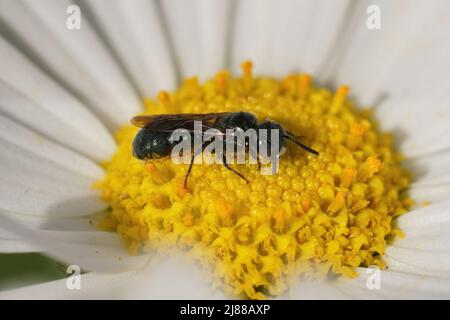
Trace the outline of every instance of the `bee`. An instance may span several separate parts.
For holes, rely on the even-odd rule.
[[[192,137],[195,134],[203,135],[207,129],[215,129],[216,134],[226,136],[230,131],[237,130],[245,131],[249,129],[254,129],[257,133],[257,145],[266,144],[267,148],[271,150],[271,137],[267,136],[263,139],[258,132],[262,129],[270,130],[277,129],[278,146],[279,146],[276,157],[280,156],[285,140],[293,142],[295,145],[312,154],[316,155],[320,154],[313,149],[301,143],[296,136],[286,130],[279,124],[270,120],[266,120],[260,123],[253,114],[242,111],[238,112],[209,113],[201,114],[170,114],[137,116],[131,119],[131,123],[136,126],[141,128],[132,142],[133,156],[142,160],[150,160],[168,157],[171,153],[173,148],[178,142],[171,139],[174,130],[179,129],[187,130]],[[194,150],[184,181],[184,186],[187,187],[188,178],[191,172],[195,156],[207,146],[211,141],[202,143],[201,150]],[[223,154],[222,163],[226,168],[248,182],[248,181],[241,173],[230,167],[224,154]],[[194,121],[201,121],[201,125],[200,130],[195,128]],[[248,151],[249,145],[247,140],[244,144]]]

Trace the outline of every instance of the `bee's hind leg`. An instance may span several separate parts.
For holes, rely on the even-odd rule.
[[[207,145],[209,141],[202,143],[202,147],[192,153],[191,159],[187,172],[185,176],[184,183],[184,188],[187,189],[187,184],[190,173],[191,173],[195,158],[199,153],[203,151],[203,150]]]
[[[247,182],[248,184],[249,180],[246,177],[234,169],[229,166],[226,160],[226,157],[224,152],[222,155],[222,162],[225,167],[226,168],[236,174],[241,178]]]
[[[187,184],[189,176],[192,170],[192,167],[194,162],[195,156],[197,154],[193,153],[191,157],[191,160],[186,174],[184,180],[184,188],[187,189]]]
[[[261,171],[261,164],[260,157],[258,152],[258,148],[254,148],[250,147],[249,148],[250,151],[249,160],[251,156],[252,157],[256,159],[258,168],[258,171]]]

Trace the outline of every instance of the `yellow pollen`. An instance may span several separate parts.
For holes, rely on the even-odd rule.
[[[244,79],[245,78],[251,79],[253,76],[252,72],[253,64],[251,61],[246,61],[241,64],[241,65],[243,72]]]
[[[231,226],[233,221],[232,220],[232,215],[230,206],[228,203],[221,199],[220,199],[216,201],[217,207],[216,209],[218,213],[218,217],[219,217],[221,221],[221,225],[226,226]]]
[[[275,210],[274,217],[274,225],[273,229],[277,232],[280,233],[283,231],[285,223],[285,214],[282,208],[278,208]]]
[[[186,213],[182,218],[183,223],[187,226],[192,226],[194,223],[194,218],[192,214],[190,213]]]
[[[217,86],[217,92],[223,95],[226,93],[228,80],[229,78],[229,72],[227,71],[223,71],[216,74],[215,79]]]
[[[300,141],[318,151],[320,156],[311,155],[290,142],[285,142],[286,152],[280,157],[279,170],[276,175],[262,175],[256,164],[230,165],[248,179],[248,183],[220,164],[194,164],[189,180],[188,189],[184,188],[184,179],[189,165],[173,163],[170,158],[142,161],[132,157],[132,141],[139,129],[127,124],[116,133],[117,151],[104,165],[106,176],[95,185],[101,189],[103,199],[110,204],[110,212],[99,224],[99,228],[115,231],[123,237],[130,253],[137,254],[151,250],[162,252],[177,248],[185,250],[211,274],[214,285],[218,285],[232,297],[262,299],[280,294],[289,288],[292,279],[312,278],[323,279],[329,276],[357,277],[356,268],[374,265],[384,268],[383,254],[391,238],[404,236],[402,232],[393,226],[396,217],[406,213],[415,202],[402,192],[409,186],[409,175],[401,166],[402,157],[395,152],[390,134],[380,132],[370,112],[358,109],[347,96],[349,90],[347,86],[340,87],[335,94],[326,88],[315,86],[310,75],[293,73],[282,80],[253,76],[251,61],[242,63],[243,74],[241,78],[232,77],[227,71],[221,71],[212,79],[200,84],[196,77],[185,80],[176,92],[160,92],[155,100],[146,100],[144,115],[168,113],[201,113],[245,111],[254,113],[259,120],[270,119],[280,124],[287,130],[299,137]]]
[[[250,90],[253,82],[253,74],[252,70],[253,68],[253,64],[252,62],[247,60],[241,64],[241,67],[243,72],[243,76],[244,88],[246,92]]]
[[[296,74],[292,74],[283,79],[283,88],[285,92],[290,94],[294,96],[295,94],[296,96],[297,84],[297,76]]]
[[[360,168],[358,174],[358,176],[359,180],[364,182],[371,178],[376,173],[380,171],[382,167],[382,164],[380,159],[378,159],[378,156],[371,156],[367,158],[367,159]]]
[[[330,108],[330,112],[333,114],[335,114],[339,112],[346,98],[349,91],[349,87],[344,85],[339,87],[332,101],[331,107]]]
[[[164,175],[164,174],[160,168],[158,168],[156,164],[151,162],[150,162],[146,164],[146,166],[148,173],[149,178],[156,184],[162,184],[166,181],[168,177]]]
[[[357,169],[347,168],[345,169],[344,169],[341,177],[341,181],[340,186],[346,188],[347,188],[350,186],[354,179],[357,173]]]
[[[310,75],[308,74],[301,74],[299,78],[299,97],[302,99],[304,99],[308,93],[309,89],[311,85],[311,81],[312,79]]]
[[[365,130],[365,129],[361,124],[357,123],[353,123],[351,126],[350,130],[350,134],[348,140],[348,148],[352,150],[355,150],[361,142],[362,141]]]
[[[158,95],[158,100],[161,104],[166,106],[170,104],[170,96],[168,92],[164,91],[160,91]]]
[[[342,208],[345,204],[345,199],[344,192],[341,191],[337,193],[336,196],[333,201],[330,205],[328,209],[329,212],[331,213],[335,213]]]

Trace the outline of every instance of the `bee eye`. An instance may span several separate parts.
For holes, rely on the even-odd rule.
[[[169,138],[167,133],[155,132],[144,128],[139,131],[136,135],[133,141],[133,155],[137,158],[142,160],[159,158],[167,156],[170,152],[171,148],[168,138]]]
[[[134,139],[132,144],[133,148],[133,156],[134,156],[139,159],[143,160],[149,157],[150,153],[149,142],[149,135],[146,129],[141,129],[136,135]]]

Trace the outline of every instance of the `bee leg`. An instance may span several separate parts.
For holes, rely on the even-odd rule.
[[[249,160],[253,153],[254,158],[256,158],[258,167],[258,171],[262,170],[261,169],[261,164],[259,155],[258,150],[258,148],[254,148],[250,147],[249,150],[251,151],[249,156]]]
[[[184,183],[184,188],[187,189],[187,186],[188,178],[191,172],[193,164],[195,158],[195,154],[194,152],[191,158],[191,161],[189,165],[189,167],[185,176]]]
[[[191,159],[187,172],[185,176],[184,183],[184,188],[187,189],[187,184],[190,173],[191,173],[195,158],[206,146],[208,141],[202,144],[201,148],[200,148],[192,153]]]
[[[198,153],[197,152],[193,152],[189,166],[187,172],[185,176],[184,183],[184,188],[187,189],[187,185],[189,176],[192,170],[193,165],[195,158]]]
[[[224,152],[222,155],[222,160],[223,164],[225,167],[226,168],[236,174],[248,183],[249,182],[247,178],[245,178],[242,174],[230,167],[226,161],[226,157]]]

